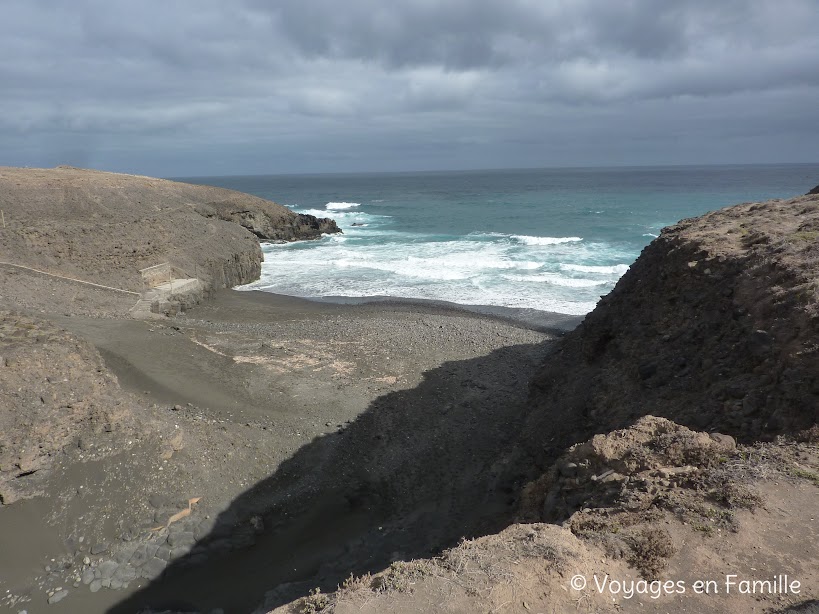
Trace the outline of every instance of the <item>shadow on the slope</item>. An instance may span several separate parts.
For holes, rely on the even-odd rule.
[[[266,591],[280,587],[266,598],[269,609],[303,595],[311,588],[335,589],[346,577],[383,569],[395,560],[430,556],[456,544],[461,538],[497,531],[510,523],[514,496],[525,476],[515,474],[515,464],[498,462],[514,445],[525,416],[528,382],[551,344],[505,347],[480,358],[448,363],[426,372],[418,387],[380,396],[345,430],[312,440],[281,465],[275,473],[239,496],[217,520],[212,532],[197,543],[188,555],[173,562],[162,576],[109,610],[110,614],[132,613],[148,607],[156,610],[250,612],[264,600]]]

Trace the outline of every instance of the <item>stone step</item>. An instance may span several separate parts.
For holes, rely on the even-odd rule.
[[[187,279],[174,279],[144,291],[138,301],[130,310],[131,316],[137,319],[150,319],[175,315],[189,306],[201,302],[204,285],[199,279],[189,278]]]

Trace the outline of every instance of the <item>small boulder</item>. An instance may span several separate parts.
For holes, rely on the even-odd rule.
[[[63,599],[68,595],[68,590],[63,589],[56,592],[50,597],[48,599],[48,604],[53,604],[57,603]]]
[[[108,545],[104,543],[96,543],[91,548],[91,555],[97,555],[106,552],[108,549]]]

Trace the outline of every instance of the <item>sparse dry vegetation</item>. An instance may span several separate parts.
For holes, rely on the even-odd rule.
[[[793,467],[790,471],[791,475],[798,478],[805,479],[814,483],[819,487],[819,473],[800,467]]]
[[[328,614],[332,605],[332,601],[329,596],[321,592],[320,588],[315,588],[306,596],[299,600],[298,605],[298,610],[299,614]]]
[[[667,566],[667,559],[673,555],[675,551],[671,537],[667,530],[657,527],[647,527],[642,529],[635,535],[628,539],[632,552],[630,563],[639,570],[643,577],[649,580],[654,580],[659,578],[661,571]]]

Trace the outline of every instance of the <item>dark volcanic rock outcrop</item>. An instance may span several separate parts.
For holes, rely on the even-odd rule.
[[[0,168],[0,207],[4,212],[6,226],[0,228],[0,260],[134,291],[140,291],[143,283],[138,270],[167,261],[190,275],[204,279],[211,288],[229,287],[258,279],[263,258],[258,240],[287,241],[318,238],[322,233],[340,232],[332,220],[297,214],[282,206],[250,195],[214,187],[187,184],[145,177],[60,167],[55,169]]]
[[[819,194],[819,185],[817,185],[817,186],[810,190],[807,194],[808,195],[815,195]]]
[[[231,201],[211,202],[199,205],[195,208],[196,212],[206,217],[237,223],[251,232],[262,241],[289,241],[318,238],[322,235],[341,232],[335,221],[329,218],[317,218],[311,215],[294,213],[288,210],[282,212],[271,208],[272,203],[261,201],[256,208],[248,208],[247,195],[235,192]]]
[[[541,463],[549,463],[561,447],[597,433],[625,427],[647,414],[666,417],[697,430],[718,431],[749,440],[809,427],[816,423],[819,404],[819,196],[806,196],[790,200],[738,205],[681,222],[664,230],[578,328],[566,336],[531,384],[531,410],[524,436],[528,449]]]

